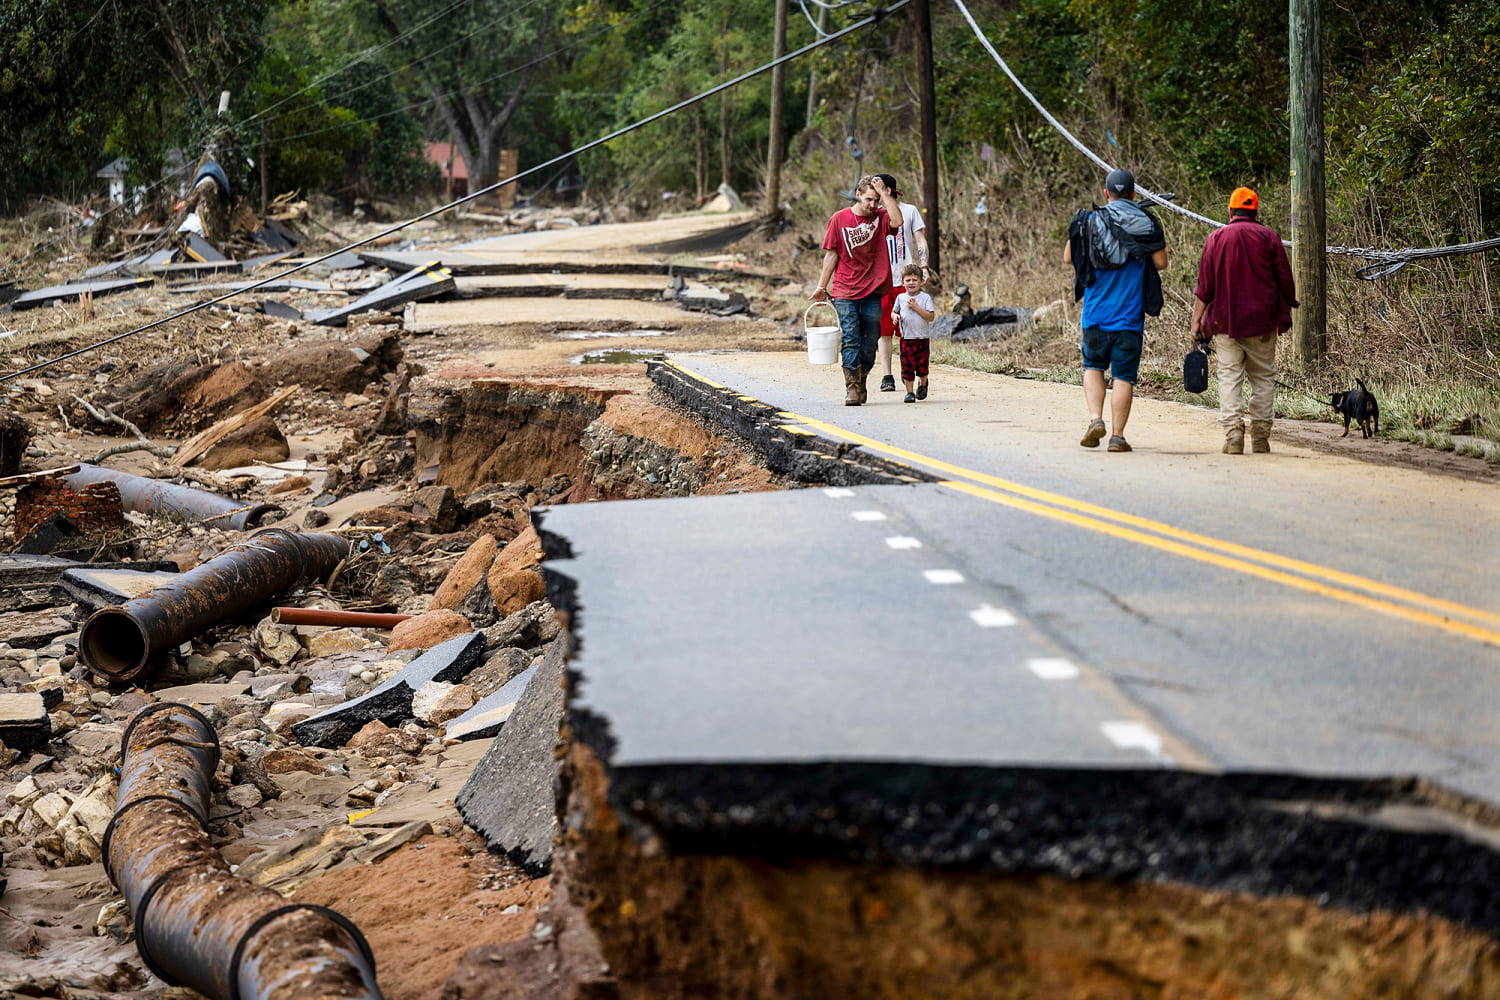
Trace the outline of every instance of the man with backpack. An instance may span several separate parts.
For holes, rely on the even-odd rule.
[[[1105,371],[1113,376],[1110,437],[1107,448],[1111,452],[1128,452],[1132,450],[1124,435],[1132,402],[1142,348],[1145,315],[1158,315],[1163,304],[1159,272],[1169,264],[1161,225],[1134,201],[1135,187],[1133,174],[1126,169],[1110,170],[1105,183],[1106,204],[1079,211],[1071,222],[1062,260],[1075,268],[1074,300],[1082,299],[1081,328],[1084,391],[1090,422],[1080,443],[1085,447],[1095,448],[1107,433],[1102,411],[1106,394]]]

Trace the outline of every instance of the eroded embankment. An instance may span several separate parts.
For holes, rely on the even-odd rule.
[[[555,503],[754,491],[779,488],[779,482],[751,450],[732,435],[709,429],[688,415],[632,392],[575,385],[555,385],[482,380],[463,388],[447,389],[412,400],[409,420],[419,476],[463,492],[485,483],[515,481],[538,483],[558,475],[571,476],[573,487]]]
[[[663,774],[610,775],[586,748],[573,755],[568,828],[578,832],[560,851],[554,868],[584,912],[624,997],[929,996],[992,998],[1055,996],[1199,998],[1262,997],[1487,997],[1500,995],[1500,948],[1490,933],[1420,911],[1446,888],[1451,906],[1496,928],[1486,892],[1496,869],[1495,852],[1442,836],[1407,836],[1355,822],[1324,823],[1281,810],[1281,822],[1254,819],[1253,798],[1225,794],[1204,776],[1161,776],[1177,785],[1176,814],[1122,815],[1114,776],[1076,776],[1043,793],[1040,782],[977,768],[924,776],[901,765],[864,765],[889,784],[929,779],[942,788],[938,797],[898,788],[884,800],[860,796],[834,765],[793,775],[731,767],[704,776],[707,786],[739,785],[734,795],[697,794],[690,802],[662,802]],[[1320,881],[1354,897],[1382,894],[1404,912],[1339,906],[1314,889]],[[988,852],[1014,857],[1018,871],[986,871],[957,857]],[[634,805],[661,811],[662,821],[632,833],[621,820]],[[1161,883],[1166,853],[1175,853],[1185,884]],[[918,862],[922,843],[946,853],[948,866]],[[1381,789],[1349,784],[1337,790],[1351,800]],[[1297,795],[1311,787],[1262,790]]]

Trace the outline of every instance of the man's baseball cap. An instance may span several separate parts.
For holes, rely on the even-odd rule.
[[[899,194],[899,189],[896,180],[893,175],[883,173],[875,175],[880,178],[887,189],[893,194]]]
[[[1237,209],[1258,210],[1258,196],[1254,190],[1243,186],[1235,189],[1229,199],[1228,208],[1232,210]]]
[[[1128,197],[1134,195],[1135,185],[1135,180],[1133,175],[1128,169],[1118,168],[1110,171],[1106,178],[1105,187],[1109,192],[1119,196]]]

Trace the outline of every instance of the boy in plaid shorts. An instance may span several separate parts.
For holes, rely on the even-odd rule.
[[[935,316],[935,307],[930,295],[920,289],[923,283],[922,266],[911,264],[904,267],[901,277],[905,291],[897,295],[890,315],[901,337],[900,353],[902,377],[906,390],[904,402],[911,403],[927,397],[929,376],[929,327]]]

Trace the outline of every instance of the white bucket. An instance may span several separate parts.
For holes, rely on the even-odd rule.
[[[814,302],[804,313],[804,329],[806,337],[809,363],[815,365],[831,365],[839,362],[840,356],[841,327],[837,325],[829,326],[808,326],[808,312],[820,305],[833,308],[829,302]]]

